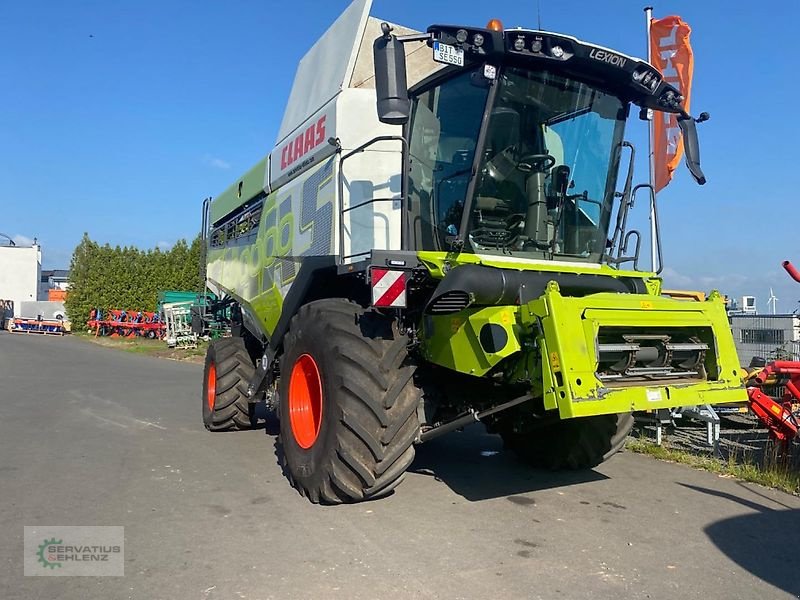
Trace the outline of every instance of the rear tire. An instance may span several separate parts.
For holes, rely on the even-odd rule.
[[[387,494],[399,484],[414,457],[413,443],[420,429],[416,412],[419,396],[412,379],[414,369],[407,357],[407,337],[399,334],[393,321],[345,300],[326,299],[304,305],[293,319],[285,339],[278,386],[280,422],[279,456],[291,484],[313,503],[336,504],[371,499]]]
[[[235,429],[249,429],[255,426],[254,405],[248,402],[247,389],[255,371],[254,366],[248,353],[243,338],[220,338],[211,342],[206,353],[202,401],[204,426],[211,431],[221,431]]]
[[[623,449],[626,439],[634,424],[634,419],[631,413],[574,418],[558,421],[550,425],[524,432],[514,431],[508,426],[500,434],[506,446],[513,451],[524,461],[534,466],[549,469],[587,469],[598,465]]]

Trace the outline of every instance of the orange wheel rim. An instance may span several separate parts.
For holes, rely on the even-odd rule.
[[[210,411],[214,411],[216,392],[216,370],[215,363],[211,362],[209,368],[207,382],[207,404]]]
[[[298,357],[291,371],[288,394],[289,418],[292,431],[296,442],[302,449],[308,449],[313,445],[319,435],[322,419],[322,385],[319,370],[315,361],[310,355],[304,354]]]

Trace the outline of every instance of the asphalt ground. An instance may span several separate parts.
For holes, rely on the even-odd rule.
[[[277,463],[270,429],[212,434],[203,429],[200,410],[201,366],[110,350],[79,339],[25,336],[0,331],[0,597],[4,599],[212,599],[535,598],[665,598],[742,599],[791,598],[800,596],[800,498],[630,453],[622,453],[595,470],[581,473],[553,473],[529,469],[503,450],[499,439],[476,427],[421,445],[410,473],[392,496],[368,503],[334,507],[312,506],[289,486]],[[120,525],[125,527],[125,575],[121,577],[23,577],[23,525]]]

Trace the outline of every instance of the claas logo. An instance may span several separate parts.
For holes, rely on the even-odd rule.
[[[283,147],[281,154],[281,169],[283,170],[287,168],[325,140],[326,116],[322,115],[316,123],[310,126],[293,140]]]

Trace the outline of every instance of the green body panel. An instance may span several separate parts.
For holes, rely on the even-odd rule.
[[[505,306],[465,310],[453,315],[426,316],[422,326],[422,337],[427,340],[446,340],[446,343],[428,343],[424,347],[428,361],[460,372],[478,376],[482,376],[504,359],[520,351],[518,324],[518,307]],[[484,352],[479,339],[481,329],[486,323],[496,324],[504,329],[509,340],[500,351],[493,353]]]
[[[705,302],[689,302],[647,295],[603,293],[577,298],[565,297],[560,294],[557,284],[551,282],[542,297],[522,307],[522,322],[541,323],[540,341],[545,408],[558,408],[563,418],[690,405],[747,401],[743,380],[723,301],[718,293],[713,292]],[[716,374],[715,381],[682,381],[669,385],[663,380],[647,384],[617,386],[600,381],[595,374],[598,359],[595,341],[600,327],[620,327],[655,330],[666,328],[704,328],[713,332],[713,339],[708,340],[716,364],[707,366],[709,371]]]
[[[266,157],[255,165],[237,181],[225,190],[211,203],[210,212],[210,222],[215,223],[249,200],[259,195],[264,191],[267,162],[268,158]],[[241,190],[238,188],[241,182]]]
[[[560,416],[566,418],[693,405],[744,402],[747,398],[723,300],[715,291],[705,302],[688,302],[660,296],[660,279],[651,276],[646,282],[648,294],[597,293],[581,297],[563,297],[556,282],[551,282],[542,296],[522,306],[471,307],[454,314],[423,317],[421,347],[423,358],[433,363],[468,375],[483,376],[503,361],[508,382],[528,382],[534,395],[543,397],[545,409],[558,409]],[[705,341],[710,347],[706,368],[716,375],[708,380],[692,380],[612,383],[601,381],[596,375],[598,360],[596,342],[600,327],[633,329],[643,332],[682,328],[709,332]],[[420,253],[420,258],[434,275],[442,275],[442,266],[479,262],[488,266],[532,270],[606,274],[614,276],[648,276],[642,273],[616,271],[606,267],[596,268],[577,266],[517,264],[461,254],[458,258],[440,253]],[[479,340],[479,332],[486,322],[503,326],[509,342],[497,352],[486,352]]]

